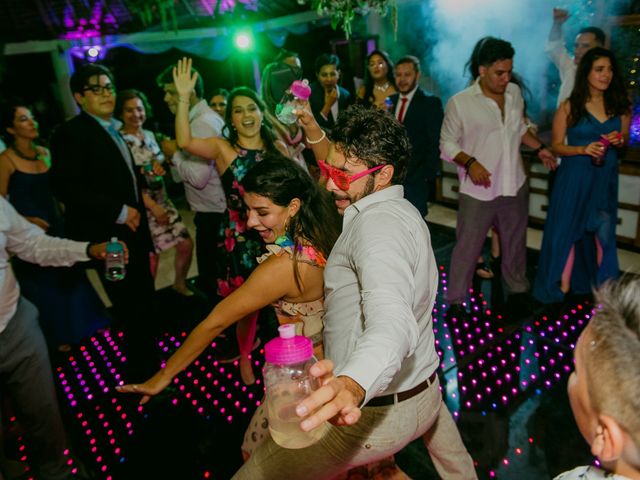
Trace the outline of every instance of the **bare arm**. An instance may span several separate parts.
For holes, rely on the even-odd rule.
[[[189,116],[190,98],[198,77],[197,73],[191,74],[192,59],[182,58],[174,68],[173,73],[174,83],[179,96],[175,120],[176,136],[176,140],[178,147],[183,149],[194,155],[209,159],[216,161],[221,157],[221,144],[225,140],[218,138],[196,138],[191,135],[191,128],[189,122]]]
[[[521,139],[522,143],[537,151],[537,155],[545,167],[546,167],[550,170],[555,170],[557,167],[557,161],[554,155],[550,150],[537,136],[533,134],[528,127]]]
[[[168,386],[173,378],[195,360],[225,328],[252,313],[284,297],[300,295],[295,283],[292,260],[288,257],[272,257],[257,267],[244,284],[218,304],[213,310],[189,335],[182,346],[170,357],[165,367],[144,383],[139,385],[125,385],[117,388],[120,393],[138,393],[143,395],[140,404],[144,403]]]
[[[584,155],[599,156],[604,148],[603,144],[597,141],[586,145],[568,145],[565,141],[567,128],[567,124],[570,111],[569,101],[567,100],[561,104],[554,117],[552,128],[552,149],[556,154],[564,157],[580,155]]]
[[[9,181],[11,176],[15,170],[15,168],[11,162],[6,151],[0,155],[0,196],[6,197],[8,193],[8,187]]]
[[[298,116],[298,124],[303,128],[307,144],[312,150],[317,161],[318,160],[326,160],[329,150],[330,142],[326,137],[326,133],[320,128],[311,111],[311,108],[308,102],[303,102],[300,107],[296,109],[296,113]]]

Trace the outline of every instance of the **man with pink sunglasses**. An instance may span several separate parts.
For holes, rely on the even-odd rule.
[[[427,226],[417,209],[403,197],[403,182],[410,154],[409,140],[403,127],[394,118],[379,110],[352,105],[339,116],[329,141],[309,112],[301,112],[300,121],[316,157],[326,181],[326,188],[333,194],[337,208],[344,215],[343,230],[328,259],[324,274],[325,287],[324,348],[325,359],[311,367],[311,374],[320,378],[322,386],[296,407],[302,430],[309,431],[328,422],[332,424],[319,442],[300,450],[284,449],[268,438],[232,478],[249,480],[283,478],[331,479],[354,467],[372,463],[390,456],[416,438],[422,437],[440,477],[450,479],[476,479],[473,464],[441,395],[437,373],[439,358],[435,349],[432,314],[438,283],[438,272]]]

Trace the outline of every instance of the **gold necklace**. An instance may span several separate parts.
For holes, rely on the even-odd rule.
[[[389,88],[390,84],[388,81],[381,85],[374,84],[374,88],[379,91],[384,92]]]

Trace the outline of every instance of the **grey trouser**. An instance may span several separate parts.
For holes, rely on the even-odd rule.
[[[46,344],[38,322],[38,312],[35,306],[21,296],[16,312],[0,335],[0,394],[9,394],[18,418],[25,428],[29,452],[32,459],[29,463],[39,474],[37,478],[53,480],[70,478],[70,472],[63,452],[66,442],[63,425],[58,408],[52,374]]]
[[[451,259],[447,297],[450,304],[459,304],[465,301],[470,287],[478,258],[482,250],[489,229],[494,226],[500,237],[502,276],[510,293],[526,292],[529,288],[529,283],[526,277],[526,239],[528,219],[528,186],[526,181],[514,197],[501,196],[491,201],[482,201],[460,193],[456,232],[456,244],[453,250]]]
[[[368,464],[387,457],[401,449],[414,439],[422,437],[440,477],[448,479],[477,479],[473,463],[461,439],[457,427],[442,399],[438,379],[422,393],[394,405],[383,407],[364,407],[359,421],[354,425],[346,427],[331,427],[320,441],[304,449],[286,449],[278,446],[269,435],[232,479],[241,480],[306,479],[315,480],[330,479],[356,466]]]

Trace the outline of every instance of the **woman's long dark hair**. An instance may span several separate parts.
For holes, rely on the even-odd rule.
[[[293,256],[295,277],[297,286],[301,288],[298,266],[299,247],[310,244],[327,258],[340,233],[341,227],[341,218],[338,213],[331,195],[325,190],[306,172],[295,162],[276,151],[267,153],[262,161],[258,163],[249,170],[241,182],[245,192],[263,196],[271,200],[274,204],[285,207],[295,198],[300,199],[300,208],[297,214],[291,218],[287,228],[287,233],[291,238],[295,245]]]
[[[358,102],[364,105],[369,106],[373,105],[372,99],[374,98],[373,92],[374,88],[374,81],[369,71],[368,65],[373,55],[378,55],[383,58],[383,59],[387,65],[387,81],[396,89],[394,70],[394,65],[386,52],[375,49],[367,56],[365,68],[364,83],[365,90],[363,98],[358,100]]]
[[[230,93],[227,102],[227,107],[225,113],[225,124],[224,135],[233,147],[238,146],[238,134],[232,124],[233,102],[235,98],[240,96],[249,98],[256,103],[263,115],[263,119],[260,131],[260,135],[265,147],[265,152],[276,151],[271,125],[265,115],[267,110],[265,104],[255,91],[247,87],[235,87]]]
[[[576,125],[582,118],[587,116],[586,104],[590,98],[590,94],[588,78],[595,61],[601,58],[608,58],[611,63],[613,75],[611,83],[603,95],[605,110],[608,116],[624,115],[630,111],[631,103],[629,99],[625,83],[620,73],[619,66],[614,54],[610,50],[600,47],[594,47],[585,53],[580,62],[577,68],[575,81],[573,90],[569,98],[570,112],[567,124],[571,127]]]

